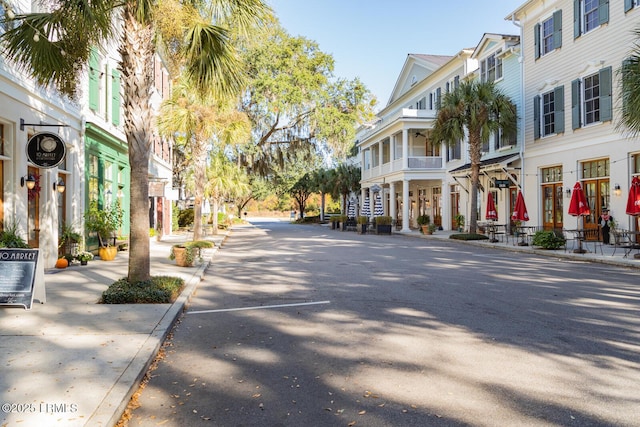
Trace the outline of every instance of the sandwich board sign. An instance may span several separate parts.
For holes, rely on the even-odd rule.
[[[34,285],[36,277],[36,267],[39,253],[39,249],[12,249],[4,248],[0,250],[0,306],[6,305],[15,306],[24,306],[25,309],[30,309],[33,303],[34,291]]]

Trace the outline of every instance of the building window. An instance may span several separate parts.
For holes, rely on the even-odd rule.
[[[534,139],[564,132],[564,87],[560,86],[552,90],[541,95],[534,97]]]
[[[481,76],[481,80],[484,82],[492,82],[498,80],[502,78],[502,60],[500,56],[501,50],[498,50],[493,54],[486,58],[480,62]]]
[[[609,2],[606,0],[574,0],[574,38],[577,38],[608,22],[609,16]]]
[[[624,0],[624,11],[625,13],[634,8],[640,6],[640,0]]]
[[[541,23],[536,25],[534,29],[535,51],[535,55],[536,59],[549,53],[561,47],[562,43],[562,11],[560,10],[555,12],[552,16],[545,20]]]
[[[587,125],[612,120],[612,70],[610,66],[598,72],[572,82],[572,127],[575,129]]]
[[[460,160],[462,157],[462,142],[459,140],[453,144],[448,146],[447,149],[447,159],[448,161],[455,160]]]
[[[600,83],[598,74],[594,74],[584,79],[584,87],[583,91],[584,105],[584,121],[585,125],[591,124],[600,121],[600,104],[599,100],[600,88]]]

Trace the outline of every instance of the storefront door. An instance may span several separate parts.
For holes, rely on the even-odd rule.
[[[28,222],[27,226],[28,240],[28,245],[32,248],[39,248],[39,210],[40,182],[39,169],[32,167],[28,167],[28,174],[36,178],[36,186],[33,190],[28,190]]]

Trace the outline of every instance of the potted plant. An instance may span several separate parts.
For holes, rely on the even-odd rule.
[[[437,229],[438,228],[436,224],[432,224],[430,223],[427,227],[427,234],[430,235],[434,233]]]
[[[76,260],[80,261],[81,265],[87,265],[88,261],[93,260],[93,255],[91,252],[85,251],[80,251],[75,257]]]
[[[106,261],[114,259],[117,253],[117,246],[113,246],[110,241],[114,236],[116,231],[121,227],[124,213],[120,206],[119,200],[113,205],[100,208],[96,200],[92,200],[89,205],[89,210],[84,214],[85,224],[88,230],[97,234],[99,246],[99,253],[100,259]]]
[[[357,222],[357,232],[360,234],[366,234],[367,230],[367,226],[370,219],[366,216],[358,216],[356,220]]]
[[[391,227],[392,217],[390,216],[379,216],[375,218],[376,230],[377,234],[391,234]]]
[[[347,221],[348,217],[345,215],[339,215],[338,218],[340,224],[340,228],[342,231],[346,231],[347,229]]]
[[[188,242],[174,245],[171,247],[169,259],[175,260],[178,266],[187,267],[192,266],[197,255],[201,260],[201,248],[210,248],[214,246],[212,242],[204,240],[200,240],[198,241]]]
[[[78,246],[82,239],[82,235],[78,232],[70,225],[65,223],[61,227],[58,240],[59,242],[58,246],[59,256],[63,256],[66,254],[73,254],[77,252]]]
[[[420,226],[422,234],[426,234],[428,231],[428,226],[431,222],[430,216],[426,214],[425,214],[418,216],[416,220],[418,225]]]
[[[458,214],[454,216],[454,221],[456,222],[456,226],[459,232],[462,232],[464,228],[465,223],[465,219],[464,215],[460,214]]]

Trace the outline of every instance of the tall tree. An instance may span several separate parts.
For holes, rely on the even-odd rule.
[[[6,14],[7,31],[0,35],[4,55],[33,76],[40,85],[53,85],[64,94],[75,95],[79,75],[87,65],[91,47],[117,41],[121,58],[120,69],[123,81],[124,129],[128,145],[131,171],[130,194],[130,252],[128,278],[132,283],[150,278],[148,226],[148,167],[151,149],[153,114],[150,101],[153,78],[153,58],[158,49],[175,70],[182,70],[204,94],[212,90],[222,93],[235,93],[241,85],[241,71],[230,37],[229,25],[233,28],[246,28],[270,17],[270,10],[262,0],[211,0],[205,1],[155,0],[48,1],[49,13]]]
[[[443,97],[437,115],[436,122],[430,136],[435,142],[442,142],[452,145],[468,136],[468,140],[471,168],[470,233],[476,233],[478,216],[478,199],[479,175],[481,159],[481,151],[483,144],[488,141],[491,135],[500,132],[506,135],[516,134],[517,126],[517,113],[515,104],[506,96],[499,91],[492,82],[481,82],[473,80],[464,82]]]
[[[360,167],[353,165],[342,163],[333,170],[333,189],[332,193],[336,198],[340,197],[343,211],[346,209],[347,203],[347,199],[350,193],[359,191],[361,187],[360,185],[361,173]],[[347,214],[347,211],[342,213]]]
[[[242,196],[250,190],[250,186],[248,177],[241,168],[234,163],[220,150],[211,156],[207,170],[207,179],[205,189],[205,197],[211,199],[212,203],[213,223],[213,233],[217,235],[218,225],[218,213],[221,202],[228,197]]]
[[[316,43],[302,37],[292,37],[278,26],[274,26],[268,36],[250,45],[244,53],[244,61],[249,64],[248,73],[251,78],[242,100],[242,109],[248,116],[252,124],[253,136],[249,144],[238,146],[239,157],[251,170],[266,177],[275,165],[281,165],[286,161],[290,161],[297,155],[310,157],[319,153],[343,159],[355,141],[355,131],[358,125],[371,119],[376,101],[359,79],[349,80],[333,78],[334,63],[331,56],[321,51]]]
[[[640,29],[635,30],[635,37],[637,41],[629,57],[624,61],[618,72],[621,79],[621,95],[622,99],[621,110],[621,120],[617,125],[619,129],[624,129],[634,136],[640,135]]]
[[[196,184],[191,186],[194,196],[194,231],[193,240],[199,240],[202,236],[202,212],[203,200],[207,179],[208,152],[213,150],[215,144],[224,144],[240,139],[248,139],[250,135],[250,126],[246,116],[235,109],[231,97],[225,98],[204,95],[194,86],[193,81],[182,76],[174,85],[171,97],[162,104],[158,121],[158,128],[161,135],[174,138],[177,143],[185,147],[184,154],[186,158],[188,167],[193,173],[193,178]]]

